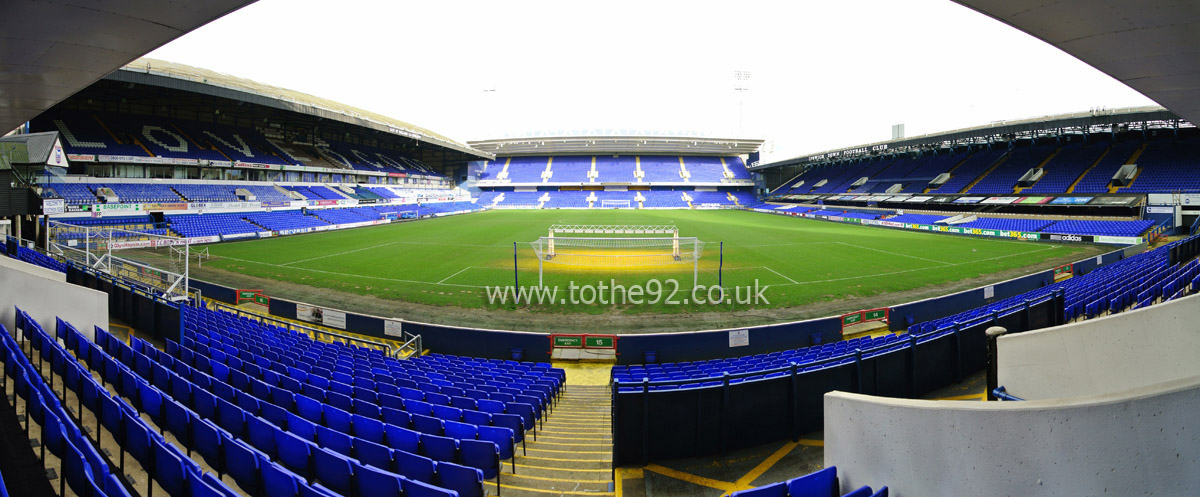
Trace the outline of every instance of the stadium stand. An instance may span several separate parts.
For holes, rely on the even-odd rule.
[[[984,174],[974,185],[967,189],[965,193],[1011,194],[1017,186],[1018,180],[1032,168],[1036,167],[1052,155],[1057,147],[1053,145],[1034,145],[1023,144],[1013,146],[1004,160],[993,170]]]
[[[1104,155],[1089,169],[1085,172],[1083,177],[1079,179],[1077,185],[1072,189],[1068,188],[1065,192],[1082,193],[1102,193],[1108,191],[1108,185],[1121,166],[1125,164],[1144,143],[1139,140],[1127,140],[1114,143]]]
[[[55,183],[46,186],[47,198],[57,197],[64,199],[67,204],[72,205],[85,205],[98,203],[99,201],[90,185],[78,183]]]
[[[1137,160],[1140,170],[1130,186],[1118,189],[1117,192],[1182,192],[1189,193],[1200,192],[1200,141],[1200,137],[1192,137],[1177,140],[1166,138],[1150,141]]]
[[[171,187],[188,202],[234,202],[242,200],[236,194],[235,186],[227,185],[178,184]]]
[[[280,231],[328,226],[330,224],[316,217],[306,215],[298,211],[274,211],[270,212],[258,212],[246,213],[244,219],[260,227],[265,231]]]
[[[244,220],[244,214],[183,214],[164,216],[171,230],[184,237],[201,237],[225,235],[233,235],[258,232],[264,229]]]
[[[595,168],[597,172],[596,182],[622,182],[633,183],[638,181],[635,175],[637,167],[637,161],[625,157],[597,156],[595,159]]]
[[[592,163],[592,156],[557,156],[552,158],[552,161],[550,169],[551,173],[550,182],[561,182],[584,183],[591,181],[588,175],[591,169]]]
[[[107,183],[102,186],[108,188],[114,192],[122,203],[173,203],[182,202],[183,198],[168,185],[156,183]]]
[[[980,217],[973,221],[955,225],[960,227],[971,228],[1011,231],[1022,231],[1037,232],[1054,223],[1053,221],[1036,219],[1024,219],[992,218]]]
[[[1141,235],[1154,225],[1154,221],[1146,220],[1127,221],[1111,220],[1066,220],[1056,222],[1039,230],[1048,233],[1135,237]]]
[[[948,216],[940,215],[914,214],[903,214],[885,218],[885,220],[898,223],[927,224],[934,224],[941,220],[945,219]]]
[[[148,151],[134,143],[118,141],[97,116],[80,112],[47,112],[31,121],[31,128],[37,130],[57,130],[62,135],[64,150],[72,154],[82,154],[130,156],[144,157],[148,155]]]
[[[642,182],[646,183],[661,182],[682,182],[681,171],[679,164],[679,157],[673,156],[639,156],[640,168],[643,174]]]
[[[951,175],[950,179],[938,187],[930,189],[930,193],[958,193],[964,189],[972,182],[995,164],[999,160],[1003,158],[1007,151],[1002,149],[978,151],[972,154],[950,171]]]
[[[512,157],[507,166],[507,179],[513,183],[542,183],[542,175],[546,168],[549,158],[547,157]]]
[[[1045,166],[1044,176],[1033,185],[1021,193],[1039,193],[1046,194],[1067,192],[1069,187],[1109,149],[1110,143],[1105,141],[1094,141],[1083,145],[1073,144],[1064,146],[1058,152]]]

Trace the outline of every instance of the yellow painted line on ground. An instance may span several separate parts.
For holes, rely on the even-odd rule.
[[[545,439],[562,440],[575,440],[598,441],[604,441],[611,440],[611,437],[571,437],[549,436],[543,433],[541,438],[534,443],[542,443],[541,439]],[[580,445],[595,445],[593,444],[577,444]]]
[[[610,421],[606,419],[604,420],[598,420],[594,422],[588,422],[582,419],[576,420],[554,420],[549,422],[556,425],[560,424],[564,426],[590,426],[595,427],[599,423],[609,423]]]
[[[944,397],[935,399],[936,400],[982,400],[986,398],[986,392],[984,393],[963,395],[959,396]]]
[[[794,449],[798,445],[798,441],[786,443],[743,476],[734,483],[740,486],[744,486],[748,485],[776,464],[780,460]]]
[[[614,492],[608,491],[597,491],[593,492],[585,491],[579,491],[557,490],[539,489],[510,485],[502,483],[499,486],[503,488],[518,490],[522,490],[531,492],[553,494],[580,495],[614,495]]]
[[[611,463],[611,459],[580,459],[558,458],[522,455],[522,459],[528,459],[543,460],[561,462],[569,462],[592,463]]]
[[[615,497],[623,497],[623,476],[624,472],[621,468],[617,468],[614,472],[614,483]]]
[[[549,466],[540,466],[528,465],[517,463],[516,466],[522,468],[526,468],[543,470],[560,471],[589,472],[610,472],[610,469],[590,469],[568,468],[561,468]],[[503,473],[507,475],[512,473]]]
[[[527,445],[560,445],[560,447],[612,447],[612,443],[574,443],[552,442],[547,442],[537,441],[535,442],[531,442]],[[528,447],[531,449],[534,447]]]
[[[736,484],[704,477],[664,467],[657,464],[646,465],[644,469],[665,476],[690,483],[723,491],[724,492],[732,492],[740,489]]]
[[[548,449],[542,448],[532,447],[528,447],[527,450],[532,450],[544,452],[564,453],[571,454],[610,454],[613,452],[611,450],[605,451],[593,451],[571,450]]]
[[[582,483],[589,484],[600,483],[605,484],[610,482],[613,480],[585,480],[570,478],[572,479],[545,477],[535,476],[523,474],[504,473],[505,477],[513,477],[547,481],[551,481],[573,483]]]
[[[810,446],[817,447],[824,447],[824,440],[802,439],[797,443],[800,445]]]

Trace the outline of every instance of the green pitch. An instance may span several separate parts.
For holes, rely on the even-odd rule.
[[[341,291],[428,304],[499,309],[525,308],[553,312],[607,312],[614,308],[627,312],[685,312],[802,306],[809,303],[914,289],[1019,268],[1044,269],[1049,261],[1084,251],[1084,247],[936,234],[849,225],[743,211],[524,210],[494,211],[367,228],[211,245],[212,266],[251,275]],[[514,245],[517,241],[517,275],[522,288],[538,284],[538,261],[527,243],[545,235],[551,224],[675,224],[681,235],[706,241],[698,281],[705,288],[694,295],[692,264],[623,270],[545,265],[543,293],[524,295],[519,306],[503,288],[514,284]],[[721,291],[715,289],[721,241],[724,245]]]

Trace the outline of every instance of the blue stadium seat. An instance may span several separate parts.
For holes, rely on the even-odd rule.
[[[837,473],[835,465],[823,469],[804,476],[787,481],[787,491],[789,497],[825,497],[833,494],[837,492]]]
[[[455,462],[458,458],[458,443],[455,439],[422,433],[420,438],[422,454],[438,462]]]
[[[403,492],[406,497],[458,497],[457,493],[451,490],[444,489],[421,481],[409,479],[403,480]]]
[[[156,438],[152,443],[154,452],[153,477],[170,496],[181,495],[186,495],[188,487],[186,479],[188,470],[196,467],[189,459],[185,462],[176,452],[173,445]]]
[[[273,463],[268,459],[263,459],[259,461],[261,467],[263,492],[264,497],[296,497],[299,491],[299,486],[304,483],[304,478],[278,465]]]
[[[217,426],[208,420],[192,419],[190,423],[193,433],[193,449],[214,469],[218,472],[218,476],[224,475],[225,467],[223,456],[222,441],[228,439]]]
[[[479,439],[491,442],[495,444],[499,453],[500,461],[513,459],[513,472],[515,475],[515,443],[512,429],[503,427],[489,426],[478,426],[478,431]]]
[[[229,474],[241,489],[252,495],[258,494],[261,489],[259,461],[270,457],[237,440],[222,438],[221,445],[225,472]]]
[[[437,464],[431,459],[417,454],[404,451],[397,450],[393,452],[394,463],[392,467],[396,473],[404,475],[408,478],[431,484],[435,484],[435,476],[437,469]]]
[[[393,463],[392,456],[393,449],[377,443],[361,439],[356,439],[354,443],[356,457],[361,463],[371,465],[380,468],[391,468]]]
[[[483,485],[484,477],[484,472],[477,469],[447,462],[438,464],[438,486],[457,492],[460,497],[484,497]],[[497,479],[497,493],[499,494],[499,483]]]
[[[498,477],[500,472],[501,460],[498,446],[490,441],[476,440],[460,440],[459,445],[462,464],[481,470],[485,479],[497,478],[497,486],[499,483]],[[499,485],[496,490],[499,492]]]
[[[289,469],[307,477],[311,472],[311,461],[312,453],[315,447],[313,443],[302,438],[288,431],[279,430],[274,433],[277,452],[277,460]]]
[[[359,496],[384,497],[401,497],[404,478],[396,474],[369,465],[361,466],[355,466],[354,471],[355,487]]]
[[[420,433],[409,429],[391,425],[385,425],[386,441],[388,446],[393,449],[409,452],[414,454],[418,453],[420,437]]]
[[[349,458],[341,454],[322,448],[317,448],[313,454],[314,479],[321,484],[341,494],[348,495],[352,489],[352,466]]]
[[[349,457],[353,455],[353,437],[342,432],[334,430],[321,426],[316,426],[317,443],[320,447],[331,450]]]
[[[378,443],[383,443],[385,436],[383,423],[375,419],[356,414],[352,416],[352,423],[355,436],[368,441]]]

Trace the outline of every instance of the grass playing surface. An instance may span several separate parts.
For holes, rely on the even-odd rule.
[[[554,312],[610,312],[614,307],[623,312],[693,312],[800,306],[811,303],[914,289],[1019,268],[1044,269],[1047,261],[1084,251],[1082,246],[1037,243],[936,234],[849,225],[743,211],[526,210],[494,211],[366,228],[211,245],[212,267],[262,277],[348,292],[428,304],[489,308],[517,308],[510,295],[506,303],[489,302],[487,286],[513,285],[513,242],[517,242],[520,286],[537,285],[537,259],[529,245],[554,224],[675,224],[683,237],[692,236],[706,242],[699,274],[700,285],[716,285],[720,242],[724,241],[722,284],[727,300],[716,305],[696,303],[692,297],[692,264],[619,269],[545,265],[545,285],[559,290],[550,303],[543,293],[543,303],[519,306]],[[734,287],[753,287],[756,280],[768,302],[737,303],[752,293]],[[605,291],[602,304],[598,286],[613,281],[628,288],[623,292]],[[640,304],[634,303],[628,286],[645,285]],[[721,295],[715,291],[697,294],[705,300]],[[578,286],[571,304],[570,282]]]

